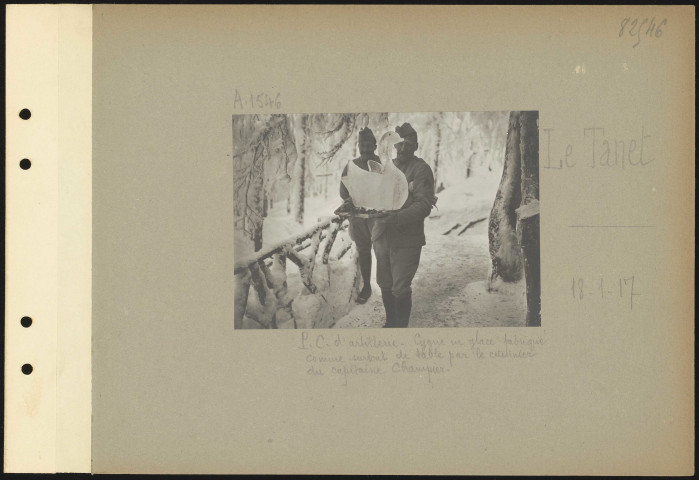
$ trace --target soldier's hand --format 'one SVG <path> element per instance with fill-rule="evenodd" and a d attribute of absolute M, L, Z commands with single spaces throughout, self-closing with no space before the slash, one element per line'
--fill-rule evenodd
<path fill-rule="evenodd" d="M 341 206 L 337 208 L 334 212 L 337 215 L 344 214 L 348 214 L 354 211 L 355 207 L 352 202 L 351 199 L 348 199 L 343 202 Z"/>
<path fill-rule="evenodd" d="M 376 223 L 388 223 L 389 218 L 392 214 L 388 212 L 379 212 L 374 218 Z"/>

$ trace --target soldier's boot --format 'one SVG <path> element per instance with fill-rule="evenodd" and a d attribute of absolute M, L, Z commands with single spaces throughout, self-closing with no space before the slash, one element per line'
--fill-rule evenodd
<path fill-rule="evenodd" d="M 395 301 L 396 311 L 396 328 L 406 328 L 408 327 L 411 310 L 412 302 L 411 298 L 411 294 L 399 297 L 396 297 Z"/>
<path fill-rule="evenodd" d="M 395 298 L 390 290 L 386 290 L 382 289 L 382 298 L 386 313 L 386 320 L 385 324 L 382 328 L 396 328 L 395 320 L 396 310 Z"/>
<path fill-rule="evenodd" d="M 371 278 L 372 258 L 370 250 L 367 254 L 360 255 L 359 261 L 359 265 L 361 276 L 362 276 L 363 286 L 356 300 L 356 303 L 361 304 L 366 303 L 372 294 L 371 285 Z"/>

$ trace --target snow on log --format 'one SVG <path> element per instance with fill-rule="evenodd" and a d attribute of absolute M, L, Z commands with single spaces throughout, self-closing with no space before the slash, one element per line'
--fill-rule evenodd
<path fill-rule="evenodd" d="M 235 274 L 241 273 L 253 263 L 255 263 L 259 260 L 268 258 L 277 253 L 281 253 L 287 245 L 295 246 L 297 251 L 303 250 L 311 244 L 304 245 L 304 241 L 311 238 L 319 230 L 323 230 L 333 223 L 337 222 L 341 223 L 345 220 L 336 216 L 316 225 L 297 236 L 291 237 L 275 244 L 263 250 L 247 256 L 235 262 L 234 269 Z"/>
<path fill-rule="evenodd" d="M 312 293 L 316 293 L 317 290 L 311 280 L 310 274 L 312 273 L 309 259 L 295 251 L 290 245 L 284 245 L 284 252 L 289 260 L 293 262 L 298 267 L 302 282 L 308 289 Z"/>
<path fill-rule="evenodd" d="M 345 243 L 342 247 L 338 252 L 338 254 L 335 260 L 340 260 L 346 253 L 352 249 L 353 244 L 350 242 L 345 242 Z"/>
<path fill-rule="evenodd" d="M 310 253 L 308 257 L 309 261 L 309 275 L 312 275 L 314 269 L 316 264 L 316 259 L 320 245 L 322 231 L 319 228 L 313 235 L 311 245 L 311 249 Z"/>
<path fill-rule="evenodd" d="M 348 312 L 359 289 L 359 271 L 356 257 L 349 261 L 340 261 L 344 254 L 352 248 L 353 243 L 348 239 L 347 222 L 339 217 L 331 217 L 299 235 L 287 239 L 260 252 L 246 257 L 235 264 L 236 291 L 236 328 L 330 328 L 336 320 Z M 295 297 L 290 296 L 287 284 L 286 263 L 288 259 L 298 267 L 300 279 L 305 288 Z M 331 253 L 338 250 L 339 254 L 336 259 Z"/>

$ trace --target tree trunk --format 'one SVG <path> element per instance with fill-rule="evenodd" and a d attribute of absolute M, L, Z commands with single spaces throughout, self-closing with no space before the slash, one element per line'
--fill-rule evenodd
<path fill-rule="evenodd" d="M 539 165 L 538 112 L 534 111 L 520 112 L 520 148 L 522 172 L 521 181 L 521 189 L 522 195 L 521 204 L 525 205 L 539 199 Z"/>
<path fill-rule="evenodd" d="M 475 151 L 471 151 L 471 153 L 468 159 L 467 158 L 466 173 L 466 178 L 469 178 L 471 174 L 472 169 L 473 159 L 476 154 L 476 152 Z"/>
<path fill-rule="evenodd" d="M 294 194 L 294 217 L 296 222 L 303 225 L 304 221 L 304 215 L 306 183 L 306 170 L 307 156 L 309 148 L 309 133 L 308 135 L 309 120 L 307 115 L 301 115 L 301 133 L 303 137 L 300 143 L 300 149 L 297 160 L 294 177 L 296 182 Z"/>
<path fill-rule="evenodd" d="M 252 137 L 269 119 L 265 117 L 245 115 L 234 115 L 233 120 L 233 141 L 234 175 L 235 220 L 240 229 L 247 246 L 256 251 L 262 249 L 262 234 L 264 207 L 265 163 L 261 146 L 252 146 L 248 143 Z"/>
<path fill-rule="evenodd" d="M 245 136 L 249 128 L 244 115 L 233 115 L 232 119 L 233 163 L 234 191 L 234 217 L 237 245 L 241 245 L 247 251 L 252 251 L 252 240 L 245 227 L 246 222 L 245 220 L 247 207 L 246 202 L 245 193 L 247 189 L 248 178 L 246 170 L 251 159 L 251 157 L 245 153 Z"/>
<path fill-rule="evenodd" d="M 526 326 L 541 326 L 540 301 L 541 284 L 540 271 L 540 249 L 539 180 L 538 112 L 533 112 L 522 112 L 520 118 L 521 183 L 522 198 L 519 219 L 520 242 L 522 247 L 524 271 L 526 283 L 527 309 Z"/>
<path fill-rule="evenodd" d="M 436 190 L 438 183 L 439 165 L 439 161 L 441 141 L 441 128 L 439 118 L 436 125 L 436 138 L 435 151 L 434 174 L 434 186 Z"/>
<path fill-rule="evenodd" d="M 263 204 L 262 217 L 265 218 L 268 216 L 269 202 L 269 196 L 266 190 L 263 193 Z"/>
<path fill-rule="evenodd" d="M 511 112 L 508 127 L 506 151 L 502 177 L 490 215 L 489 226 L 489 247 L 492 265 L 489 288 L 494 287 L 493 282 L 497 280 L 508 282 L 515 282 L 522 278 L 522 256 L 516 236 L 517 217 L 515 209 L 519 207 L 521 202 L 521 161 L 520 138 L 520 112 Z"/>
<path fill-rule="evenodd" d="M 520 218 L 520 224 L 525 281 L 526 281 L 526 295 L 527 303 L 526 326 L 541 326 L 541 304 L 540 251 L 539 232 L 540 224 L 538 211 L 535 215 L 525 218 Z"/>
<path fill-rule="evenodd" d="M 358 132 L 357 135 L 354 135 L 354 139 L 353 158 L 357 158 L 359 156 L 358 147 Z"/>
<path fill-rule="evenodd" d="M 488 163 L 488 170 L 491 171 L 497 159 L 498 152 L 496 139 L 498 132 L 498 124 L 497 120 L 492 121 L 489 138 L 489 152 L 490 154 L 487 159 Z"/>
<path fill-rule="evenodd" d="M 268 180 L 267 185 L 268 183 L 265 194 L 265 218 L 267 217 L 269 212 L 274 206 L 274 202 L 277 195 L 277 181 L 276 179 L 273 181 Z"/>
<path fill-rule="evenodd" d="M 264 187 L 264 160 L 260 158 L 262 147 L 257 147 L 254 152 L 255 158 L 252 165 L 252 178 L 248 186 L 247 197 L 248 212 L 246 215 L 246 229 L 251 233 L 251 237 L 253 241 L 254 251 L 259 251 L 262 247 L 262 240 L 264 213 L 264 198 L 265 194 Z"/>
<path fill-rule="evenodd" d="M 373 133 L 375 133 L 377 140 L 381 138 L 382 135 L 390 130 L 390 124 L 389 117 L 388 113 L 381 113 L 377 122 L 377 131 Z"/>

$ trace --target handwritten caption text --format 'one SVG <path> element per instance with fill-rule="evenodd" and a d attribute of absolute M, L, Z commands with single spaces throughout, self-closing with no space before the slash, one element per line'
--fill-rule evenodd
<path fill-rule="evenodd" d="M 317 377 L 323 376 L 337 378 L 342 386 L 347 386 L 354 378 L 370 375 L 375 376 L 390 375 L 423 377 L 427 383 L 432 383 L 436 377 L 444 376 L 465 362 L 500 361 L 525 361 L 538 355 L 546 342 L 543 332 L 539 330 L 535 332 L 489 332 L 478 329 L 467 333 L 448 335 L 417 332 L 408 340 L 370 334 L 322 333 L 302 332 L 298 348 L 303 353 L 307 375 Z"/>

